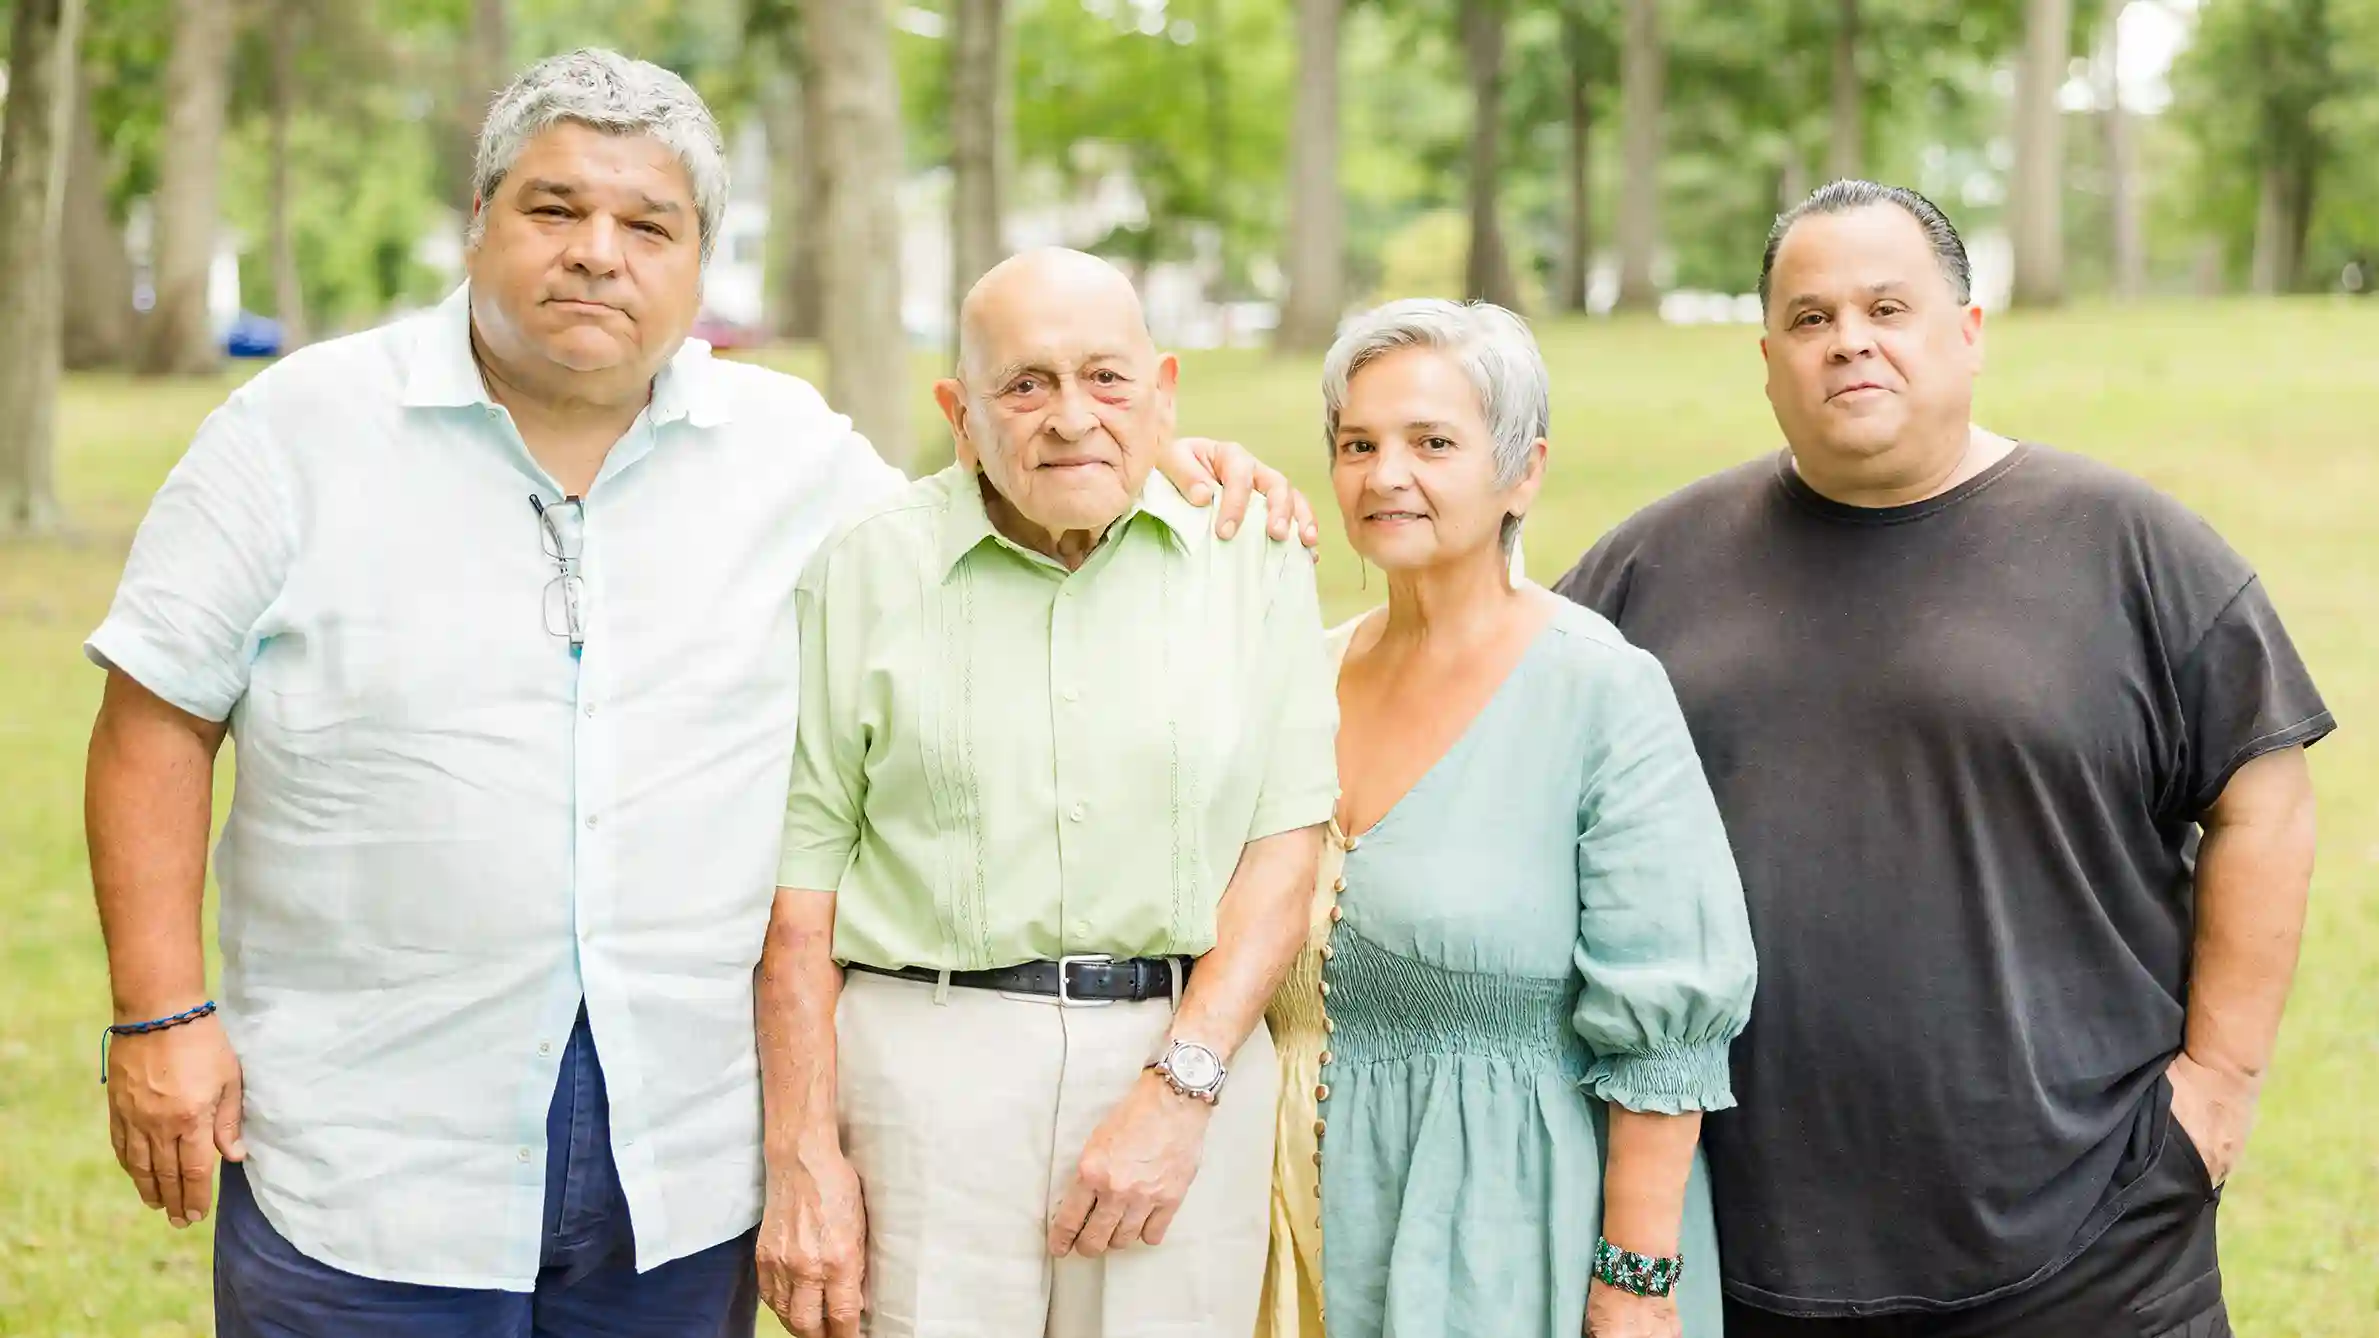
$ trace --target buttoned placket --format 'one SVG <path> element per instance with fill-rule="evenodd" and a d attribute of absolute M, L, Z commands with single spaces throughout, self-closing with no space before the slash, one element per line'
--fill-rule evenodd
<path fill-rule="evenodd" d="M 1078 753 L 1084 745 L 1077 727 L 1081 719 L 1079 678 L 1086 668 L 1082 658 L 1082 570 L 1061 576 L 1051 612 L 1049 653 L 1054 791 L 1063 820 L 1058 825 L 1058 935 L 1061 954 L 1097 949 L 1087 942 L 1090 924 L 1073 918 L 1069 894 L 1076 885 L 1075 868 L 1090 845 L 1086 825 L 1092 818 L 1092 803 L 1081 782 L 1086 773 Z"/>

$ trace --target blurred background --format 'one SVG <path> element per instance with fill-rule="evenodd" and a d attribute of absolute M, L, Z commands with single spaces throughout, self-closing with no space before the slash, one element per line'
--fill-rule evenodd
<path fill-rule="evenodd" d="M 2256 1137 L 2224 1200 L 2225 1271 L 2240 1332 L 2254 1338 L 2379 1337 L 2379 764 L 2379 105 L 2379 0 L 369 0 L 0 0 L 6 111 L 0 133 L 0 1336 L 182 1338 L 210 1332 L 207 1232 L 175 1233 L 141 1205 L 110 1157 L 94 1059 L 109 1005 L 81 829 L 82 756 L 101 680 L 77 649 L 104 611 L 146 503 L 206 412 L 277 355 L 432 304 L 458 283 L 472 143 L 489 96 L 531 59 L 593 43 L 671 66 L 707 96 L 726 130 L 736 182 L 696 333 L 723 351 L 812 377 L 892 461 L 921 473 L 950 454 L 927 384 L 947 364 L 956 294 L 1011 249 L 1060 242 L 1109 255 L 1140 283 L 1160 341 L 1183 351 L 1183 429 L 1244 442 L 1311 492 L 1324 521 L 1323 598 L 1333 621 L 1376 602 L 1340 541 L 1321 463 L 1318 355 L 1344 312 L 1393 295 L 1487 296 L 1527 313 L 1555 375 L 1552 471 L 1525 540 L 1533 575 L 1548 581 L 1629 510 L 1777 443 L 1761 388 L 1754 289 L 1765 230 L 1779 208 L 1830 178 L 1858 173 L 1931 194 L 1967 233 L 1989 322 L 1983 421 L 2129 468 L 2203 513 L 2259 568 L 2345 729 L 2313 752 L 2323 834 L 2303 966 Z"/>
<path fill-rule="evenodd" d="M 1112 255 L 1143 285 L 1161 340 L 1173 346 L 1321 346 L 1344 308 L 1388 295 L 1474 295 L 1542 314 L 1648 309 L 1671 321 L 1747 321 L 1763 230 L 1778 207 L 1833 176 L 1867 175 L 1920 188 L 1967 231 L 1985 305 L 2054 305 L 2073 298 L 2374 290 L 2379 278 L 2379 3 L 2368 0 L 818 0 L 26 0 L 15 7 L 9 76 L 57 107 L 51 117 L 11 114 L 10 188 L 61 171 L 59 255 L 17 242 L 18 264 L 61 269 L 65 365 L 191 372 L 366 326 L 438 297 L 457 281 L 472 138 L 488 98 L 525 61 L 582 44 L 610 45 L 678 69 L 707 96 L 728 132 L 736 183 L 701 333 L 724 348 L 829 337 L 835 309 L 855 349 L 946 344 L 956 293 L 1008 249 L 1055 241 Z M 896 458 L 915 448 L 876 392 L 847 405 Z M 853 236 L 809 226 L 808 207 L 838 190 L 863 201 Z M 54 61 L 59 21 L 79 12 L 79 39 Z"/>

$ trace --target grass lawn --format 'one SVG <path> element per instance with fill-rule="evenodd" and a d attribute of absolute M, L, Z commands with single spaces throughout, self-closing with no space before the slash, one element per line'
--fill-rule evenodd
<path fill-rule="evenodd" d="M 2321 856 L 2301 975 L 2256 1139 L 2225 1200 L 2226 1270 L 2240 1332 L 2260 1338 L 2362 1338 L 2379 1333 L 2379 902 L 2379 336 L 2379 302 L 2090 309 L 1996 323 L 1982 416 L 1993 427 L 2095 455 L 2140 473 L 2206 514 L 2262 571 L 2345 729 L 2313 754 L 2323 802 Z M 0 1335 L 195 1335 L 210 1331 L 206 1232 L 176 1233 L 141 1206 L 109 1156 L 95 1064 L 108 1001 L 83 852 L 79 804 L 83 749 L 101 678 L 79 658 L 79 641 L 100 619 L 145 500 L 229 382 L 154 384 L 93 377 L 71 381 L 63 408 L 62 489 L 77 531 L 59 543 L 0 545 L 0 1063 Z M 1546 352 L 1557 377 L 1553 475 L 1526 538 L 1533 575 L 1550 581 L 1611 522 L 1677 485 L 1774 445 L 1750 332 L 1602 323 L 1549 329 Z M 1316 365 L 1237 352 L 1193 355 L 1184 369 L 1184 428 L 1243 441 L 1315 487 L 1321 466 Z M 1368 602 L 1331 515 L 1324 596 L 1334 619 Z M 921 380 L 914 390 L 925 441 L 941 441 Z"/>

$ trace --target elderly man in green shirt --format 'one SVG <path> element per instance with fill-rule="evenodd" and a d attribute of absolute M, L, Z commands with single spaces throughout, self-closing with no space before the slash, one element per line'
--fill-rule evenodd
<path fill-rule="evenodd" d="M 1016 256 L 984 277 L 964 304 L 958 377 L 937 386 L 959 461 L 854 520 L 816 556 L 797 593 L 802 653 L 800 720 L 774 915 L 757 982 L 769 1183 L 759 1250 L 763 1294 L 797 1334 L 874 1334 L 1028 1338 L 1243 1337 L 1252 1330 L 1266 1255 L 1277 1067 L 1261 1015 L 1304 937 L 1321 833 L 1335 798 L 1335 699 L 1308 555 L 1253 524 L 1222 540 L 1151 466 L 1173 433 L 1176 361 L 1155 351 L 1131 285 L 1105 262 L 1071 251 Z"/>

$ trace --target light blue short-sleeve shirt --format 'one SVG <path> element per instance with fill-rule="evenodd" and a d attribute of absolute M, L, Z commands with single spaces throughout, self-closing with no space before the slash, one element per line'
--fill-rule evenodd
<path fill-rule="evenodd" d="M 685 346 L 583 500 L 584 653 L 548 628 L 548 588 L 558 574 L 529 498 L 563 499 L 485 388 L 469 349 L 467 290 L 417 318 L 301 351 L 248 382 L 207 420 L 141 523 L 114 605 L 85 650 L 190 713 L 230 723 L 238 784 L 219 849 L 224 1023 L 243 1064 L 248 1174 L 266 1217 L 309 1257 L 364 1276 L 421 1284 L 529 1290 L 539 1270 L 546 1106 L 582 998 L 607 1078 L 616 1157 L 643 1268 L 732 1239 L 759 1219 L 762 1175 L 751 977 L 770 910 L 799 694 L 793 590 L 808 557 L 837 524 L 902 481 L 806 383 Z"/>

